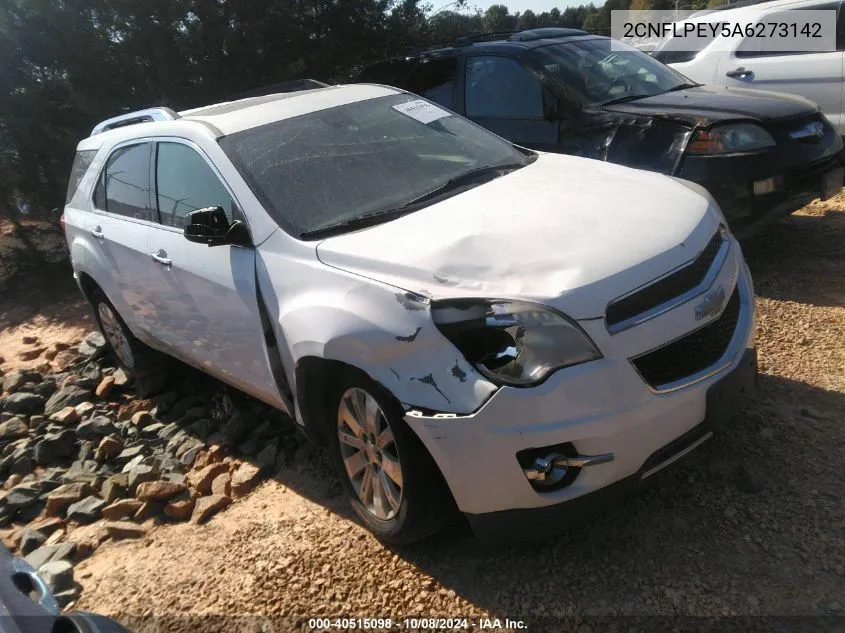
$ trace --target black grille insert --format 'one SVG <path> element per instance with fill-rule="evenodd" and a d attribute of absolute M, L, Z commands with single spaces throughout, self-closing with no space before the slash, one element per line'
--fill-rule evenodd
<path fill-rule="evenodd" d="M 736 329 L 740 312 L 740 302 L 738 287 L 733 293 L 721 316 L 709 324 L 665 346 L 636 358 L 632 362 L 645 381 L 655 389 L 690 376 L 715 364 L 725 353 Z"/>
<path fill-rule="evenodd" d="M 724 239 L 721 232 L 717 232 L 711 239 L 701 253 L 692 262 L 652 284 L 630 295 L 612 302 L 608 306 L 606 312 L 606 322 L 609 327 L 619 324 L 680 296 L 699 285 L 706 276 L 712 266 Z"/>

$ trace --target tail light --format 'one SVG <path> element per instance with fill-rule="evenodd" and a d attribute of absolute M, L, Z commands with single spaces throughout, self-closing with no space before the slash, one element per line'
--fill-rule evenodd
<path fill-rule="evenodd" d="M 60 226 L 62 230 L 62 231 L 66 236 L 66 227 L 65 216 L 64 212 L 63 212 L 59 219 Z"/>

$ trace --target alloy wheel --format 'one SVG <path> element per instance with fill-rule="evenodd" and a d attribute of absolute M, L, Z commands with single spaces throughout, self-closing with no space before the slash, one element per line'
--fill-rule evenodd
<path fill-rule="evenodd" d="M 375 399 L 362 388 L 353 387 L 343 393 L 338 410 L 337 430 L 341 454 L 348 477 L 359 499 L 370 514 L 381 520 L 389 520 L 395 517 L 402 501 L 403 479 L 400 461 L 393 433 L 386 416 Z"/>

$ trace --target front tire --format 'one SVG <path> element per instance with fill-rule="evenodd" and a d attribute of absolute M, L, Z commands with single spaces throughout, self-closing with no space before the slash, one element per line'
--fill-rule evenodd
<path fill-rule="evenodd" d="M 95 288 L 91 293 L 90 300 L 93 308 L 96 321 L 112 353 L 120 366 L 130 378 L 141 378 L 147 376 L 154 370 L 162 368 L 166 361 L 166 357 L 152 349 L 137 339 L 131 332 L 113 305 L 99 288 Z"/>
<path fill-rule="evenodd" d="M 389 544 L 400 545 L 417 541 L 442 529 L 452 519 L 453 505 L 444 481 L 436 466 L 420 441 L 404 421 L 402 408 L 389 393 L 371 380 L 352 374 L 343 378 L 332 399 L 335 415 L 328 433 L 333 459 L 344 489 L 355 513 L 361 521 L 378 539 Z"/>

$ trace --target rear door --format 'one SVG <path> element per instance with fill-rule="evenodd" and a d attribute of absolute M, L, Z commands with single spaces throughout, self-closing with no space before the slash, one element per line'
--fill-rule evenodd
<path fill-rule="evenodd" d="M 749 38 L 742 41 L 735 51 L 723 56 L 716 78 L 718 84 L 730 87 L 741 87 L 788 93 L 802 96 L 819 104 L 823 111 L 839 130 L 840 134 L 845 134 L 845 121 L 843 115 L 843 50 L 843 37 L 837 34 L 837 51 L 823 52 L 775 52 L 761 49 L 762 38 Z M 788 11 L 763 14 L 758 21 L 768 23 L 789 22 Z M 802 10 L 818 9 L 839 10 L 841 4 L 828 2 L 810 6 L 800 6 Z M 840 11 L 837 18 L 840 24 L 844 17 Z"/>
<path fill-rule="evenodd" d="M 187 140 L 170 139 L 156 142 L 154 161 L 154 201 L 161 221 L 150 229 L 146 251 L 153 266 L 158 331 L 172 354 L 245 391 L 277 406 L 282 406 L 269 363 L 256 288 L 255 250 L 251 247 L 225 245 L 212 247 L 187 241 L 182 234 L 188 212 L 213 205 L 222 207 L 230 221 L 243 218 L 233 195 L 201 149 Z"/>
<path fill-rule="evenodd" d="M 113 149 L 98 177 L 92 200 L 93 212 L 87 214 L 85 230 L 89 233 L 91 249 L 86 256 L 85 266 L 136 336 L 146 341 L 150 340 L 152 327 L 151 314 L 154 310 L 154 303 L 149 294 L 150 257 L 147 251 L 147 236 L 155 213 L 152 207 L 150 173 L 152 143 L 143 141 L 123 144 Z"/>
<path fill-rule="evenodd" d="M 466 117 L 499 135 L 519 145 L 543 151 L 555 151 L 558 145 L 559 123 L 544 117 L 545 103 L 553 99 L 537 79 L 517 59 L 496 55 L 473 55 L 466 58 L 463 86 L 463 109 Z"/>

